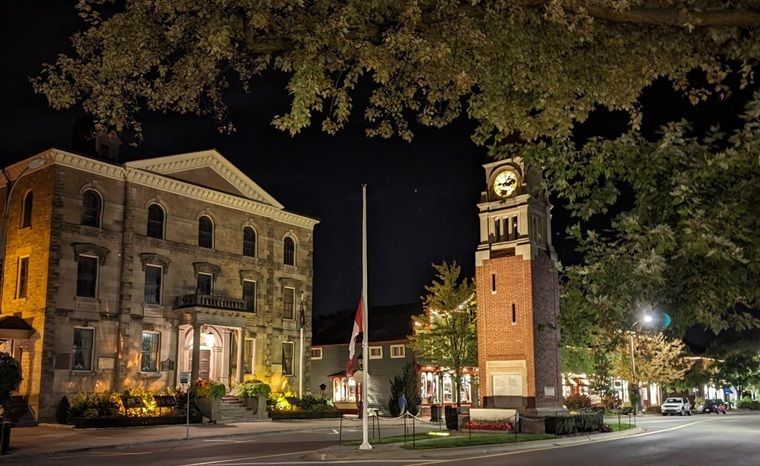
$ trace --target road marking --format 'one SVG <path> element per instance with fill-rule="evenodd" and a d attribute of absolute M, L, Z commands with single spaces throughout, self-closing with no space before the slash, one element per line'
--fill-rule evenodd
<path fill-rule="evenodd" d="M 62 459 L 76 458 L 89 457 L 95 457 L 130 456 L 134 456 L 151 454 L 153 453 L 149 451 L 145 452 L 112 452 L 98 452 L 84 453 L 76 455 L 59 456 L 55 456 L 55 460 Z"/>
<path fill-rule="evenodd" d="M 221 439 L 203 439 L 204 442 L 209 442 L 230 443 L 251 443 L 256 441 L 255 439 L 245 440 L 222 439 Z"/>
<path fill-rule="evenodd" d="M 323 465 L 328 464 L 349 464 L 372 463 L 380 463 L 384 464 L 391 463 L 407 463 L 414 458 L 401 460 L 402 459 L 381 459 L 348 460 L 335 460 L 313 461 L 293 461 L 271 462 L 248 462 L 224 463 L 224 466 L 240 466 L 263 465 L 263 464 L 270 465 L 294 465 L 319 464 Z"/>
<path fill-rule="evenodd" d="M 437 464 L 467 461 L 504 456 L 511 456 L 519 454 L 579 446 L 586 445 L 593 443 L 600 443 L 627 439 L 646 436 L 659 434 L 665 432 L 676 430 L 707 421 L 706 419 L 693 422 L 655 431 L 641 433 L 624 437 L 601 439 L 588 442 L 565 445 L 556 445 L 509 452 L 503 452 L 484 455 L 460 458 L 456 459 L 432 460 L 410 464 L 407 466 L 421 466 L 431 464 Z"/>
<path fill-rule="evenodd" d="M 183 466 L 200 466 L 225 463 L 232 461 L 242 461 L 276 457 L 293 455 L 311 453 L 317 450 L 306 450 L 304 451 L 300 451 L 284 453 L 267 455 L 257 456 L 253 457 L 239 458 L 220 460 L 196 463 L 191 463 L 180 465 Z"/>

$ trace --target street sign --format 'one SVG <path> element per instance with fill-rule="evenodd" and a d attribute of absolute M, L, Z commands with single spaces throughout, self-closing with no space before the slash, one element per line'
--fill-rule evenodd
<path fill-rule="evenodd" d="M 180 382 L 181 384 L 185 384 L 189 383 L 190 373 L 188 372 L 181 372 L 180 375 Z"/>
<path fill-rule="evenodd" d="M 724 394 L 726 395 L 730 395 L 732 392 L 731 387 L 727 386 L 724 386 L 723 389 Z"/>

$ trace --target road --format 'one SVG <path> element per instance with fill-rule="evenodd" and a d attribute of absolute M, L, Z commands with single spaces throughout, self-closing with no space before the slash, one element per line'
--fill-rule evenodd
<path fill-rule="evenodd" d="M 269 434 L 246 438 L 237 437 L 154 443 L 129 448 L 87 451 L 43 458 L 19 458 L 16 462 L 9 456 L 4 464 L 55 465 L 105 464 L 109 466 L 130 465 L 209 466 L 340 464 L 382 465 L 395 464 L 408 466 L 445 464 L 450 465 L 542 465 L 546 464 L 573 465 L 706 465 L 757 466 L 760 462 L 760 414 L 747 415 L 706 415 L 687 417 L 649 417 L 639 420 L 639 425 L 647 430 L 630 437 L 574 445 L 544 444 L 521 451 L 502 451 L 497 447 L 473 447 L 465 449 L 429 450 L 412 452 L 382 448 L 367 454 L 345 448 L 338 450 L 336 432 L 329 428 L 299 432 Z M 344 453 L 339 457 L 322 461 L 313 453 L 318 450 Z M 355 439 L 361 435 L 355 428 L 346 436 Z"/>

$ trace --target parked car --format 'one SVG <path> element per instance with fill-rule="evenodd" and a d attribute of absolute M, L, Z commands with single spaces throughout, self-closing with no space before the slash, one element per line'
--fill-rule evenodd
<path fill-rule="evenodd" d="M 687 415 L 691 416 L 691 405 L 688 398 L 682 397 L 668 397 L 665 401 L 661 406 L 661 411 L 662 415 L 674 414 Z"/>
<path fill-rule="evenodd" d="M 719 399 L 707 399 L 704 404 L 700 412 L 703 413 L 714 413 L 718 414 L 719 413 L 726 414 L 726 405 L 724 401 Z"/>

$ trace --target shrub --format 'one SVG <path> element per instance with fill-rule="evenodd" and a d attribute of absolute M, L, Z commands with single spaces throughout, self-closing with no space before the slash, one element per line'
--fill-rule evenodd
<path fill-rule="evenodd" d="M 329 404 L 328 400 L 309 394 L 305 394 L 307 395 L 303 395 L 301 399 L 296 399 L 294 404 L 303 412 L 318 412 L 325 411 L 334 410 L 334 407 Z"/>
<path fill-rule="evenodd" d="M 18 388 L 22 380 L 22 375 L 21 368 L 17 360 L 13 358 L 10 354 L 2 352 L 4 353 L 0 353 L 0 406 L 5 406 L 5 404 L 10 397 L 10 393 Z"/>
<path fill-rule="evenodd" d="M 565 397 L 565 404 L 567 408 L 572 411 L 579 411 L 585 409 L 591 408 L 591 400 L 589 396 L 582 394 L 573 394 Z"/>
<path fill-rule="evenodd" d="M 593 413 L 568 416 L 547 417 L 545 421 L 545 428 L 547 433 L 558 435 L 570 434 L 582 432 L 600 431 L 603 427 L 603 412 Z"/>
<path fill-rule="evenodd" d="M 737 402 L 737 409 L 760 410 L 760 400 L 742 399 Z"/>
<path fill-rule="evenodd" d="M 191 395 L 198 398 L 203 398 L 218 399 L 222 397 L 226 394 L 226 387 L 223 383 L 219 383 L 206 379 L 198 379 L 193 385 L 191 389 Z"/>
<path fill-rule="evenodd" d="M 268 397 L 271 392 L 271 387 L 267 384 L 257 380 L 252 380 L 250 381 L 245 381 L 239 384 L 236 388 L 236 395 L 240 397 L 255 397 L 259 396 Z"/>
<path fill-rule="evenodd" d="M 661 413 L 661 406 L 659 405 L 652 405 L 645 408 L 645 412 L 648 413 L 653 414 L 657 414 Z"/>
<path fill-rule="evenodd" d="M 69 414 L 69 419 L 80 417 L 85 417 L 89 418 L 98 417 L 114 417 L 119 415 L 120 407 L 120 403 L 118 400 L 118 395 L 107 393 L 92 393 L 88 394 L 77 394 L 72 398 Z"/>
<path fill-rule="evenodd" d="M 60 424 L 65 424 L 68 422 L 70 414 L 70 404 L 67 397 L 65 395 L 60 401 L 57 407 L 55 415 L 56 422 Z"/>

